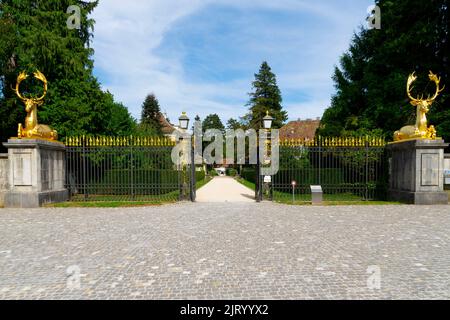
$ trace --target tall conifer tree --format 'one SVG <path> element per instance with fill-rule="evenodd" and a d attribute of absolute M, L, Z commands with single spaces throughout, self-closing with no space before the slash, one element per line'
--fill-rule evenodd
<path fill-rule="evenodd" d="M 250 106 L 250 112 L 244 118 L 251 128 L 258 129 L 262 127 L 262 122 L 268 111 L 274 119 L 273 124 L 273 128 L 281 128 L 288 117 L 287 112 L 283 110 L 281 92 L 277 84 L 276 76 L 275 76 L 267 62 L 263 62 L 258 73 L 255 76 L 255 80 L 252 85 L 253 90 L 250 94 L 250 100 L 247 105 Z"/>
<path fill-rule="evenodd" d="M 44 73 L 49 83 L 49 89 L 44 105 L 39 108 L 39 120 L 57 129 L 61 137 L 79 134 L 103 134 L 107 135 L 130 134 L 135 123 L 125 106 L 115 103 L 110 92 L 103 92 L 97 80 L 93 75 L 93 49 L 89 46 L 95 21 L 87 18 L 97 5 L 99 1 L 62 0 L 58 1 L 48 0 L 0 0 L 0 106 L 0 141 L 16 134 L 18 122 L 24 122 L 25 113 L 23 105 L 16 97 L 11 88 L 15 83 L 19 71 L 33 72 L 37 69 Z M 81 29 L 68 29 L 67 22 L 70 15 L 65 12 L 70 5 L 78 5 L 81 9 Z M 43 89 L 33 85 L 33 81 L 26 81 L 23 85 L 37 92 Z"/>

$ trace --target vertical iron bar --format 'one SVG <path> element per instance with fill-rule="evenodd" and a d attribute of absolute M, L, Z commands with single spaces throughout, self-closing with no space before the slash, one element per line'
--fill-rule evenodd
<path fill-rule="evenodd" d="M 87 174 L 86 155 L 86 144 L 85 146 L 86 141 L 83 136 L 82 141 L 82 151 L 83 169 L 83 181 L 84 197 L 84 201 L 87 201 L 88 199 L 87 180 Z"/>
<path fill-rule="evenodd" d="M 365 141 L 366 151 L 366 180 L 365 184 L 366 184 L 365 188 L 366 196 L 366 201 L 369 201 L 369 142 L 367 136 L 366 139 L 366 143 Z"/>
<path fill-rule="evenodd" d="M 134 165 L 133 160 L 134 162 L 133 147 L 133 141 L 130 141 L 130 147 L 129 145 L 130 151 L 130 155 L 131 175 L 130 185 L 131 191 L 131 200 L 134 201 L 135 201 L 134 181 Z"/>

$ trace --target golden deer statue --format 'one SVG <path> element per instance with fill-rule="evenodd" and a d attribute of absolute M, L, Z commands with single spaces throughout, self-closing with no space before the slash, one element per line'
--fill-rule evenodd
<path fill-rule="evenodd" d="M 20 73 L 17 79 L 16 86 L 14 90 L 20 100 L 24 102 L 27 115 L 25 121 L 25 129 L 21 123 L 18 126 L 18 138 L 35 138 L 42 139 L 57 140 L 58 136 L 57 131 L 53 130 L 47 125 L 42 125 L 38 124 L 37 111 L 37 107 L 41 106 L 46 95 L 48 86 L 47 81 L 45 77 L 39 70 L 34 73 L 34 77 L 42 82 L 43 82 L 44 88 L 43 95 L 38 98 L 27 98 L 23 96 L 20 92 L 20 86 L 21 82 L 27 79 L 28 75 L 24 72 Z"/>
<path fill-rule="evenodd" d="M 394 141 L 400 141 L 410 139 L 428 139 L 432 140 L 436 139 L 436 131 L 434 126 L 428 127 L 428 124 L 426 114 L 429 112 L 430 108 L 434 101 L 445 88 L 446 87 L 440 88 L 440 78 L 432 72 L 430 70 L 429 79 L 436 84 L 436 91 L 433 97 L 428 96 L 427 99 L 423 99 L 423 95 L 420 99 L 412 97 L 411 92 L 413 88 L 410 86 L 417 80 L 417 76 L 414 73 L 409 76 L 407 84 L 407 94 L 412 103 L 410 104 L 417 108 L 417 116 L 415 125 L 406 126 L 394 133 Z"/>

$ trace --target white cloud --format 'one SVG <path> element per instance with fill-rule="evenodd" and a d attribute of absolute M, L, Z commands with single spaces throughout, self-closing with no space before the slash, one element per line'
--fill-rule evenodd
<path fill-rule="evenodd" d="M 191 115 L 199 114 L 203 116 L 209 113 L 218 113 L 225 121 L 230 117 L 237 117 L 245 112 L 245 104 L 252 79 L 252 73 L 246 78 L 219 83 L 192 81 L 186 73 L 182 59 L 184 52 L 174 52 L 166 56 L 156 53 L 168 32 L 183 19 L 202 10 L 212 3 L 235 7 L 245 11 L 257 8 L 271 10 L 285 10 L 303 12 L 328 20 L 333 27 L 328 34 L 319 30 L 305 30 L 305 44 L 291 44 L 301 49 L 299 56 L 309 58 L 303 61 L 289 56 L 288 68 L 277 73 L 282 90 L 293 91 L 297 90 L 307 95 L 310 101 L 304 102 L 294 102 L 286 106 L 292 118 L 321 116 L 324 108 L 329 105 L 332 83 L 330 79 L 333 69 L 333 64 L 337 63 L 339 56 L 346 48 L 352 32 L 363 19 L 366 6 L 354 7 L 360 0 L 335 1 L 263 0 L 258 1 L 244 0 L 128 0 L 101 0 L 99 6 L 94 12 L 93 17 L 96 21 L 93 44 L 95 51 L 95 69 L 104 87 L 112 92 L 118 101 L 122 101 L 135 116 L 139 115 L 141 104 L 147 94 L 153 92 L 157 95 L 164 110 L 168 112 L 171 120 L 175 120 L 182 111 L 186 111 Z M 254 51 L 268 52 L 273 51 L 269 43 L 265 48 L 263 44 Z M 286 33 L 294 31 L 286 29 Z"/>

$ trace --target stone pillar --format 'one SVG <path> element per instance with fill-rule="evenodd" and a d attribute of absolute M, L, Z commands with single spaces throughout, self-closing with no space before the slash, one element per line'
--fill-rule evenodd
<path fill-rule="evenodd" d="M 444 190 L 444 149 L 449 146 L 442 140 L 409 140 L 389 144 L 388 148 L 392 153 L 390 173 L 390 187 L 389 194 L 390 200 L 402 202 L 410 204 L 426 205 L 449 204 L 448 194 Z"/>
<path fill-rule="evenodd" d="M 9 169 L 8 154 L 0 154 L 0 207 L 4 207 L 4 195 L 9 189 Z"/>
<path fill-rule="evenodd" d="M 444 167 L 445 177 L 444 181 L 445 189 L 450 190 L 450 154 L 445 154 L 444 157 Z"/>
<path fill-rule="evenodd" d="M 11 139 L 3 145 L 8 148 L 9 172 L 9 191 L 5 193 L 4 207 L 23 208 L 36 208 L 49 203 L 62 202 L 68 200 L 68 191 L 65 187 L 65 147 L 63 143 L 43 140 L 25 139 Z"/>

